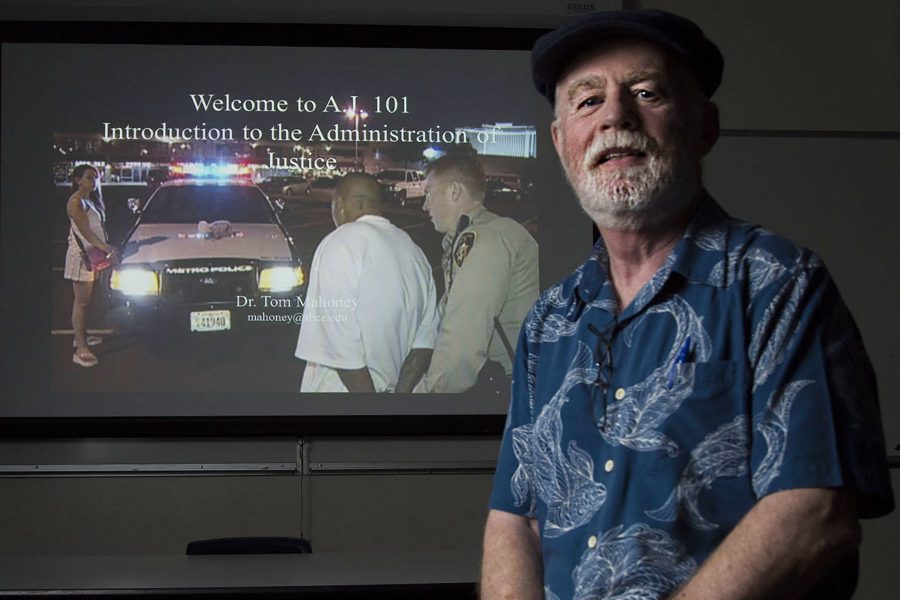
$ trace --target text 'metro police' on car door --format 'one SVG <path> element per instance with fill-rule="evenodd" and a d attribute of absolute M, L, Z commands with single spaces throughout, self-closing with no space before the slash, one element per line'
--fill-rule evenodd
<path fill-rule="evenodd" d="M 286 231 L 268 198 L 251 182 L 239 180 L 181 180 L 165 181 L 151 196 L 143 209 L 132 207 L 140 216 L 123 243 L 121 263 L 110 276 L 111 317 L 116 325 L 124 329 L 140 329 L 165 325 L 168 331 L 201 333 L 231 330 L 247 326 L 246 320 L 233 318 L 238 298 L 275 297 L 295 298 L 303 294 L 305 281 L 301 261 L 293 240 Z"/>

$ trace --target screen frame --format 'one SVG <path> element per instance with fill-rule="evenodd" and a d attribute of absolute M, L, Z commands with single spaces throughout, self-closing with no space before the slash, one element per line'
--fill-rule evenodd
<path fill-rule="evenodd" d="M 0 42 L 6 43 L 199 45 L 228 46 L 348 47 L 423 49 L 527 50 L 546 29 L 489 27 L 247 23 L 36 21 L 0 21 Z M 474 414 L 449 414 L 439 409 L 377 414 L 285 414 L 238 416 L 233 415 L 144 417 L 96 416 L 0 417 L 0 436 L 5 438 L 108 437 L 171 437 L 311 435 L 346 436 L 387 435 L 496 436 L 502 433 L 506 415 L 493 412 Z M 6 250 L 16 246 L 16 238 L 2 243 Z M 11 278 L 4 272 L 1 280 L 8 285 Z M 352 39 L 351 45 L 339 42 Z"/>

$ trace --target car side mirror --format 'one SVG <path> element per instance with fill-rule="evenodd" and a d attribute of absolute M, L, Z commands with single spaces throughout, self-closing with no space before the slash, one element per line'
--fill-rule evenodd
<path fill-rule="evenodd" d="M 141 213 L 141 208 L 140 199 L 132 197 L 127 200 L 127 205 L 133 214 L 137 215 Z"/>

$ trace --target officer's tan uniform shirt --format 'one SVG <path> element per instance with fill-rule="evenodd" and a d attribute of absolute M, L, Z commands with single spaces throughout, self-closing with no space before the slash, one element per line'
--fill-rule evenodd
<path fill-rule="evenodd" d="M 514 348 L 523 320 L 539 295 L 537 243 L 524 227 L 512 219 L 499 216 L 481 207 L 470 215 L 470 224 L 464 230 L 447 234 L 444 239 L 443 263 L 445 290 L 441 303 L 443 315 L 430 366 L 419 389 L 429 392 L 461 392 L 472 386 L 486 360 L 491 359 L 502 364 L 507 373 L 511 372 L 511 361 L 502 341 L 495 330 L 493 318 L 497 316 L 509 341 Z"/>

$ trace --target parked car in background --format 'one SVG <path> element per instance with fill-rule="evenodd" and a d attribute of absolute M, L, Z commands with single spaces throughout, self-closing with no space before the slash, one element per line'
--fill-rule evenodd
<path fill-rule="evenodd" d="M 287 197 L 298 196 L 305 196 L 310 194 L 311 190 L 311 184 L 309 180 L 305 179 L 300 180 L 286 185 L 282 188 L 282 195 Z"/>
<path fill-rule="evenodd" d="M 383 188 L 388 199 L 397 201 L 403 206 L 410 200 L 424 199 L 425 193 L 425 174 L 420 171 L 408 169 L 390 169 L 383 170 L 376 174 L 376 178 Z"/>
<path fill-rule="evenodd" d="M 307 178 L 297 175 L 292 175 L 288 176 L 272 176 L 263 178 L 258 184 L 259 188 L 268 195 L 272 195 L 279 196 L 283 194 L 286 186 L 299 183 L 307 182 Z"/>
<path fill-rule="evenodd" d="M 502 200 L 525 201 L 531 197 L 533 189 L 533 184 L 529 178 L 515 174 L 491 174 L 487 176 L 486 185 L 486 199 Z"/>
<path fill-rule="evenodd" d="M 337 186 L 339 180 L 337 178 L 329 177 L 318 177 L 309 182 L 309 195 L 316 199 L 324 200 L 326 199 L 330 201 L 334 190 Z"/>
<path fill-rule="evenodd" d="M 507 201 L 505 200 L 520 201 L 523 199 L 523 191 L 521 181 L 518 177 L 506 176 L 498 176 L 492 177 L 488 176 L 486 183 L 486 198 L 490 200 Z"/>

